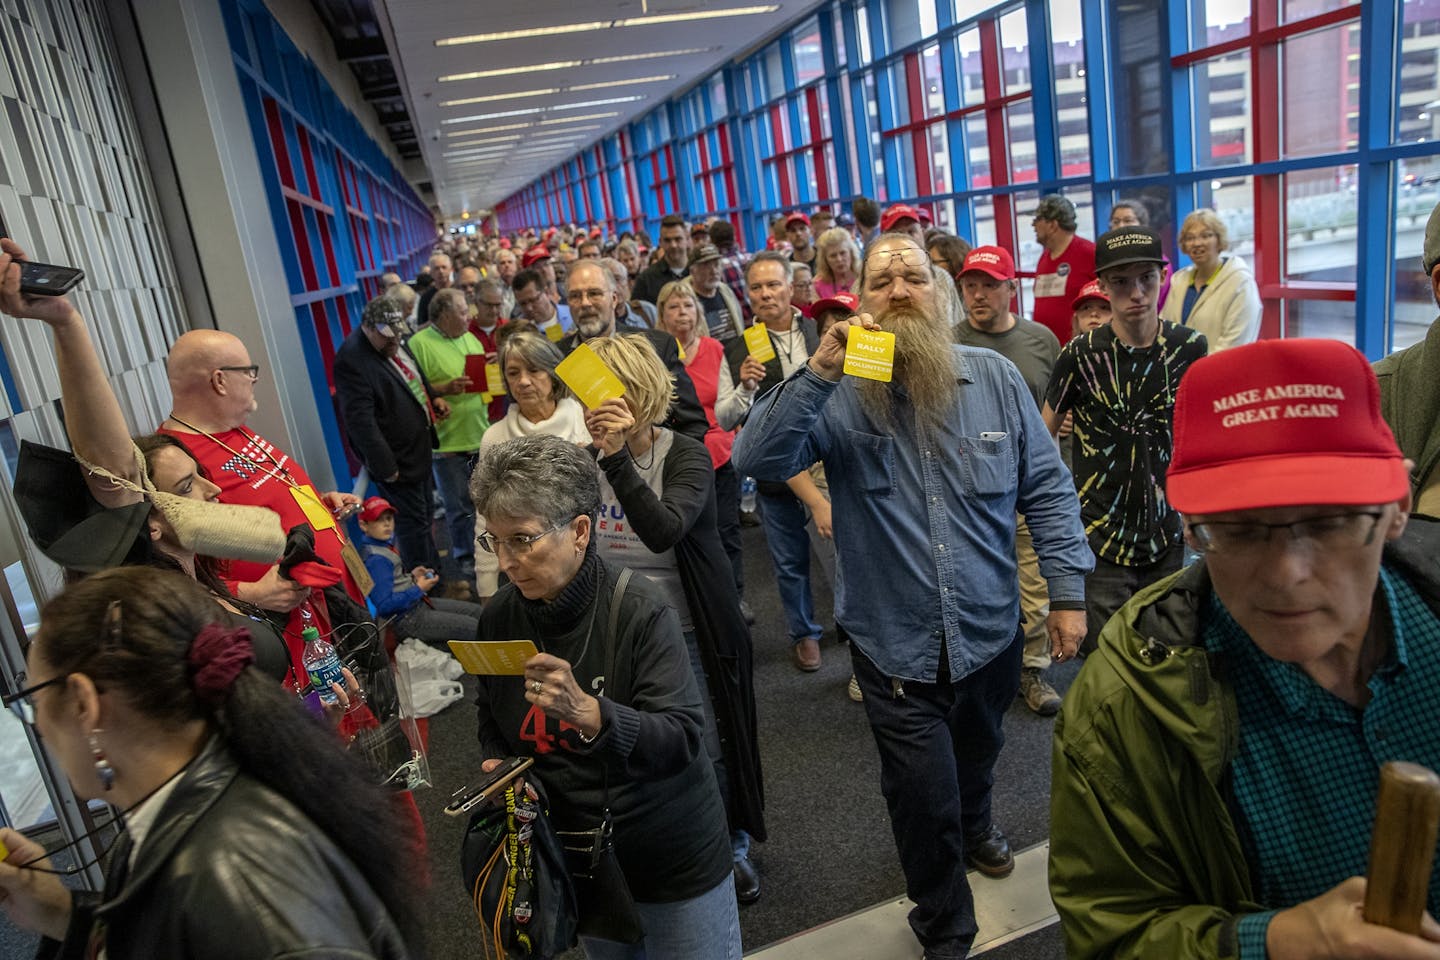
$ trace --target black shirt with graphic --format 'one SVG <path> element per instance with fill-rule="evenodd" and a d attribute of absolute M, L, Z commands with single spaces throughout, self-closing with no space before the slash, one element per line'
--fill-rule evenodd
<path fill-rule="evenodd" d="M 1180 380 L 1190 365 L 1207 354 L 1206 338 L 1195 330 L 1163 321 L 1155 343 L 1145 348 L 1132 348 L 1119 341 L 1109 323 L 1070 341 L 1060 353 L 1046 392 L 1046 403 L 1059 414 L 1074 410 L 1074 475 L 1080 499 L 1082 517 L 1092 550 L 1103 560 L 1126 566 L 1149 565 L 1181 540 L 1180 516 L 1167 502 L 1165 484 L 1173 447 L 1173 411 Z"/>
<path fill-rule="evenodd" d="M 710 336 L 724 343 L 738 338 L 735 322 L 731 315 L 728 303 L 717 287 L 716 292 L 709 297 L 696 293 L 704 311 L 705 320 Z"/>

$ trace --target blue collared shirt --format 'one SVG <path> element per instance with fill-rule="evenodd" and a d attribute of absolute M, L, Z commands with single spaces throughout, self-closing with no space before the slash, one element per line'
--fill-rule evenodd
<path fill-rule="evenodd" d="M 757 401 L 734 447 L 733 458 L 741 474 L 781 482 L 823 459 L 832 500 L 839 570 L 836 592 L 837 618 L 857 645 L 885 675 L 904 680 L 935 681 L 943 642 L 951 677 L 958 680 L 986 664 L 1014 640 L 1020 617 L 1015 550 L 1016 511 L 1027 517 L 1052 601 L 1084 602 L 1084 579 L 1094 562 L 1080 522 L 1078 497 L 1029 390 L 1012 363 L 991 350 L 954 346 L 954 367 L 958 383 L 956 411 L 932 435 L 918 436 L 908 424 L 895 430 L 876 424 L 864 410 L 852 377 L 833 384 L 804 367 Z M 902 388 L 893 383 L 897 406 L 908 404 Z"/>

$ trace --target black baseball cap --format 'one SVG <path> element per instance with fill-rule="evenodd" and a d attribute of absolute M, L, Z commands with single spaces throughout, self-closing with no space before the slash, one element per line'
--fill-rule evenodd
<path fill-rule="evenodd" d="M 1159 235 L 1150 229 L 1142 227 L 1122 227 L 1103 234 L 1096 240 L 1095 271 L 1097 275 L 1108 269 L 1139 263 L 1163 264 L 1165 260 L 1163 249 Z"/>

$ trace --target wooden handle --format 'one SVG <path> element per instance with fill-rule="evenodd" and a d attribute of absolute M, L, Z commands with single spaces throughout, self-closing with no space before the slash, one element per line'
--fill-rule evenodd
<path fill-rule="evenodd" d="M 1370 853 L 1364 915 L 1367 922 L 1386 926 L 1408 934 L 1418 935 L 1426 903 L 1440 820 L 1440 777 L 1426 767 L 1406 762 L 1391 762 L 1382 766 Z"/>

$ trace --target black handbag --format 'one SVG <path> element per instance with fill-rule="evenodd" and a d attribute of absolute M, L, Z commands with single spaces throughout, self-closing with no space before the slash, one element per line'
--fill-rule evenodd
<path fill-rule="evenodd" d="M 580 936 L 600 938 L 626 944 L 639 944 L 644 938 L 643 925 L 627 882 L 613 848 L 607 765 L 604 769 L 604 811 L 601 825 L 585 831 L 556 831 L 565 855 L 578 907 L 578 932 Z M 627 568 L 620 572 L 612 597 L 606 640 L 605 676 L 607 685 L 615 674 L 616 644 L 620 604 L 633 572 Z"/>
<path fill-rule="evenodd" d="M 552 827 L 542 786 L 531 777 L 518 794 L 512 782 L 503 795 L 503 803 L 487 803 L 471 817 L 462 844 L 461 857 L 462 875 L 482 928 L 485 957 L 549 960 L 576 945 L 577 909 L 575 895 L 566 869 L 564 853 Z"/>

